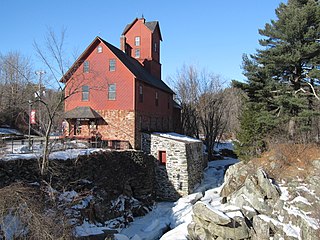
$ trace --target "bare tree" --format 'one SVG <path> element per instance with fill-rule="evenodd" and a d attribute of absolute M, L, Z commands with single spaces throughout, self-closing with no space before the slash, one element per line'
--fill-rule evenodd
<path fill-rule="evenodd" d="M 188 66 L 184 65 L 181 70 L 178 71 L 176 76 L 173 80 L 175 83 L 175 88 L 177 95 L 177 100 L 182 108 L 181 113 L 182 130 L 185 135 L 191 136 L 199 138 L 199 131 L 197 105 L 199 94 L 198 89 L 199 91 L 199 78 L 197 69 L 193 66 Z"/>
<path fill-rule="evenodd" d="M 178 73 L 176 79 L 176 89 L 177 97 L 182 107 L 182 126 L 184 134 L 195 137 L 202 135 L 208 152 L 208 160 L 212 160 L 215 142 L 219 139 L 226 129 L 229 118 L 231 105 L 231 101 L 227 101 L 226 94 L 224 90 L 224 83 L 220 76 L 208 72 L 204 70 L 200 71 L 195 66 L 183 66 L 181 70 Z"/>
<path fill-rule="evenodd" d="M 39 94 L 35 101 L 41 103 L 44 110 L 44 117 L 42 125 L 44 130 L 44 145 L 42 159 L 39 165 L 41 174 L 45 173 L 49 166 L 49 161 L 50 147 L 49 136 L 52 130 L 56 118 L 60 115 L 63 110 L 64 101 L 73 94 L 79 91 L 80 83 L 77 85 L 69 86 L 68 82 L 64 81 L 65 75 L 70 66 L 68 60 L 65 55 L 64 43 L 65 41 L 65 30 L 62 31 L 59 37 L 55 34 L 53 30 L 49 29 L 45 39 L 44 46 L 40 46 L 37 42 L 34 43 L 34 47 L 39 58 L 44 64 L 45 70 L 48 75 L 44 84 L 52 89 L 56 89 L 55 94 L 49 94 L 45 95 Z M 67 93 L 64 92 L 68 89 Z M 75 83 L 72 81 L 68 81 L 70 82 Z"/>
<path fill-rule="evenodd" d="M 11 125 L 11 127 L 21 127 L 23 124 L 25 110 L 28 109 L 28 100 L 34 92 L 34 85 L 32 82 L 32 68 L 30 59 L 24 56 L 18 52 L 10 52 L 5 55 L 0 55 L 0 124 L 4 124 Z"/>

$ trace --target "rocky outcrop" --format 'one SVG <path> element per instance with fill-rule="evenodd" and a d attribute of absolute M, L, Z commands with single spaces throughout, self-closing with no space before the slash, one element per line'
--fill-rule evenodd
<path fill-rule="evenodd" d="M 268 177 L 266 172 L 262 169 L 255 169 L 243 163 L 239 163 L 230 167 L 227 171 L 225 177 L 225 182 L 221 191 L 221 200 L 223 204 L 218 206 L 213 206 L 209 203 L 197 202 L 193 208 L 193 221 L 188 227 L 188 232 L 191 239 L 301 239 L 308 240 L 320 238 L 320 218 L 319 211 L 320 207 L 319 188 L 316 183 L 319 178 L 319 174 L 311 173 L 307 180 L 303 182 L 298 179 L 288 182 L 282 182 L 278 184 L 273 180 Z M 314 161 L 315 168 L 320 173 L 320 160 Z"/>

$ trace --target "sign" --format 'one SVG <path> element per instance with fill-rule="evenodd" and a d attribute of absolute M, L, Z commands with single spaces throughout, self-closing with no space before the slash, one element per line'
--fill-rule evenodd
<path fill-rule="evenodd" d="M 31 110 L 30 117 L 30 124 L 36 124 L 36 111 L 35 110 Z"/>

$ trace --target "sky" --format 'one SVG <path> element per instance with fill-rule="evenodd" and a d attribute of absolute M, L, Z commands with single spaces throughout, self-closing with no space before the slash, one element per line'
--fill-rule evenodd
<path fill-rule="evenodd" d="M 172 86 L 168 77 L 174 77 L 183 65 L 194 65 L 199 69 L 205 69 L 209 72 L 219 75 L 228 82 L 233 79 L 245 81 L 241 67 L 243 54 L 253 54 L 259 47 L 258 40 L 262 38 L 258 33 L 258 29 L 264 28 L 265 24 L 276 18 L 275 10 L 283 0 L 231 0 L 227 1 L 209 0 L 201 0 L 197 1 L 191 0 L 171 0 L 153 1 L 149 0 L 133 1 L 127 0 L 117 1 L 97 0 L 93 1 L 75 0 L 0 0 L 0 54 L 5 54 L 11 51 L 17 51 L 31 59 L 35 68 L 41 68 L 37 59 L 33 45 L 35 41 L 41 45 L 50 27 L 57 35 L 66 28 L 65 46 L 66 51 L 69 55 L 76 53 L 81 54 L 97 35 L 119 48 L 121 33 L 127 24 L 143 15 L 146 21 L 159 21 L 163 40 L 161 46 L 162 79 Z"/>

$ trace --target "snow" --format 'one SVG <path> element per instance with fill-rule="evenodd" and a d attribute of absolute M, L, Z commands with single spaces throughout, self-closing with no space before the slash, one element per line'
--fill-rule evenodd
<path fill-rule="evenodd" d="M 154 239 L 169 240 L 175 239 L 176 240 L 187 240 L 187 226 L 192 220 L 192 213 L 193 215 L 192 207 L 197 201 L 201 201 L 206 204 L 209 209 L 226 218 L 229 219 L 229 217 L 223 213 L 221 209 L 220 197 L 221 185 L 223 181 L 224 172 L 227 166 L 228 166 L 239 161 L 235 159 L 228 158 L 223 160 L 209 162 L 208 166 L 205 171 L 203 180 L 199 187 L 195 189 L 195 193 L 189 195 L 181 198 L 177 201 L 173 203 L 169 202 L 161 202 L 157 203 L 152 211 L 145 216 L 137 219 L 127 228 L 123 229 L 120 233 L 118 240 L 127 239 L 122 236 L 127 236 L 129 240 L 133 240 L 134 238 L 141 239 L 146 239 L 150 240 Z M 233 208 L 230 206 L 223 206 L 232 210 L 238 210 L 238 208 Z M 239 214 L 237 213 L 229 213 L 232 214 Z M 167 232 L 165 232 L 170 229 L 173 229 Z"/>
<path fill-rule="evenodd" d="M 76 226 L 75 229 L 75 235 L 78 237 L 82 236 L 83 237 L 93 235 L 105 234 L 103 230 L 112 230 L 111 228 L 103 226 L 99 227 L 96 226 L 98 225 L 89 222 L 85 220 L 80 226 Z"/>
<path fill-rule="evenodd" d="M 163 133 L 155 132 L 154 134 L 158 135 L 162 137 L 173 139 L 181 141 L 190 142 L 201 142 L 201 140 L 183 135 L 176 133 L 173 132 L 169 133 Z"/>
<path fill-rule="evenodd" d="M 229 140 L 225 141 L 221 141 L 215 144 L 214 150 L 217 152 L 218 152 L 223 149 L 234 150 L 234 148 L 233 141 Z"/>
<path fill-rule="evenodd" d="M 267 216 L 262 214 L 261 213 L 258 217 L 267 222 L 271 222 L 276 226 L 281 226 L 284 232 L 287 236 L 290 236 L 300 240 L 302 240 L 300 233 L 301 229 L 299 227 L 295 226 L 290 222 L 287 224 L 285 224 Z"/>
<path fill-rule="evenodd" d="M 49 156 L 49 159 L 54 160 L 52 159 L 62 160 L 75 159 L 79 156 L 84 155 L 89 155 L 95 152 L 100 151 L 105 151 L 104 149 L 90 148 L 86 149 L 69 149 L 62 151 L 51 152 Z M 25 145 L 24 147 L 14 150 L 18 153 L 7 154 L 2 157 L 1 156 L 1 160 L 6 161 L 10 161 L 20 159 L 26 160 L 33 159 L 37 159 L 41 157 L 40 152 L 20 154 L 25 152 Z"/>
<path fill-rule="evenodd" d="M 301 202 L 307 205 L 311 206 L 311 205 L 307 199 L 301 196 L 299 196 L 295 198 L 291 201 L 290 202 L 290 203 Z"/>
<path fill-rule="evenodd" d="M 289 196 L 288 187 L 286 187 L 280 186 L 281 196 L 280 195 L 280 200 L 286 201 L 289 200 Z"/>

